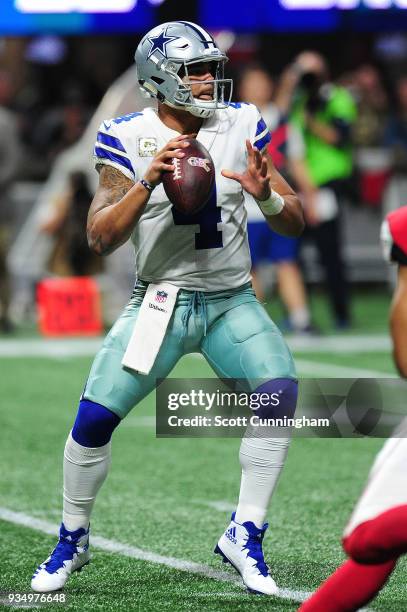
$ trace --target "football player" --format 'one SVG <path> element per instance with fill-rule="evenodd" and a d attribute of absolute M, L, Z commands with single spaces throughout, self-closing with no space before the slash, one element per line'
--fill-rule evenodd
<path fill-rule="evenodd" d="M 63 519 L 57 546 L 33 576 L 32 589 L 44 593 L 62 588 L 70 574 L 89 562 L 89 521 L 96 495 L 109 472 L 112 433 L 126 415 L 155 387 L 157 379 L 165 378 L 185 353 L 201 352 L 219 376 L 247 380 L 248 390 L 280 393 L 280 414 L 293 415 L 297 397 L 297 378 L 291 354 L 282 336 L 254 295 L 250 281 L 250 259 L 246 228 L 245 201 L 254 198 L 272 228 L 288 236 L 299 236 L 304 226 L 301 205 L 295 193 L 275 169 L 265 150 L 271 136 L 255 105 L 231 103 L 226 91 L 232 82 L 223 76 L 226 58 L 206 31 L 191 22 L 177 21 L 157 26 L 141 39 L 135 57 L 141 89 L 158 101 L 158 110 L 151 108 L 102 122 L 95 147 L 95 163 L 101 179 L 89 211 L 87 232 L 90 247 L 101 256 L 111 253 L 130 238 L 135 248 L 137 283 L 129 303 L 106 338 L 93 363 L 80 402 L 76 420 L 66 442 L 64 456 Z M 242 476 L 238 507 L 214 550 L 233 565 L 250 591 L 275 595 L 277 588 L 263 557 L 262 541 L 266 528 L 265 515 L 288 450 L 289 434 L 284 437 L 247 432 L 239 448 Z M 185 217 L 170 204 L 162 185 L 163 173 L 174 171 L 174 159 L 184 157 L 190 137 L 196 136 L 212 155 L 216 173 L 216 186 L 203 211 Z"/>
<path fill-rule="evenodd" d="M 300 612 L 351 612 L 359 609 L 373 598 L 385 584 L 396 564 L 399 557 L 407 552 L 407 479 L 406 474 L 407 452 L 407 418 L 395 433 L 395 437 L 389 439 L 377 457 L 371 470 L 367 484 L 344 531 L 343 546 L 349 558 L 316 592 L 311 598 L 300 607 Z M 382 240 L 386 257 L 398 264 L 398 282 L 394 295 L 391 309 L 390 324 L 394 350 L 394 359 L 401 376 L 407 378 L 407 205 L 387 215 L 382 227 Z"/>

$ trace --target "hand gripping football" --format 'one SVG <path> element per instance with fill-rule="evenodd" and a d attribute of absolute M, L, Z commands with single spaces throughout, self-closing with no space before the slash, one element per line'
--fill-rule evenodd
<path fill-rule="evenodd" d="M 163 175 L 163 184 L 166 195 L 170 201 L 178 211 L 186 215 L 190 215 L 194 214 L 204 207 L 210 196 L 214 186 L 215 176 L 215 171 L 213 161 L 208 151 L 200 142 L 195 139 L 188 139 L 189 146 L 183 149 L 185 156 L 182 158 L 173 158 L 171 162 L 175 167 L 174 171 L 165 172 Z"/>

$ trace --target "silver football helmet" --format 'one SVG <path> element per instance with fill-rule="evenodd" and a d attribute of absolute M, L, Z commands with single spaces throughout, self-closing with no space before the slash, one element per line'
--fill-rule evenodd
<path fill-rule="evenodd" d="M 162 24 L 154 28 L 146 34 L 138 45 L 135 56 L 139 82 L 141 89 L 149 95 L 174 108 L 182 108 L 196 116 L 204 118 L 210 117 L 216 110 L 225 108 L 229 105 L 232 94 L 232 79 L 224 79 L 224 66 L 228 58 L 217 46 L 212 37 L 201 27 L 190 22 L 182 21 L 175 21 Z M 203 62 L 214 62 L 213 79 L 206 81 L 199 81 L 199 84 L 211 84 L 213 88 L 212 100 L 193 98 L 191 86 L 197 82 L 189 79 L 188 66 Z M 224 94 L 228 88 L 228 95 Z"/>

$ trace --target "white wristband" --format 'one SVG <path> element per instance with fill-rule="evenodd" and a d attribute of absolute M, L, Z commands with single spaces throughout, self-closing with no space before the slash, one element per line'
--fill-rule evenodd
<path fill-rule="evenodd" d="M 267 216 L 273 216 L 279 214 L 283 209 L 285 205 L 284 198 L 279 194 L 272 189 L 269 199 L 262 201 L 256 200 L 261 211 Z"/>

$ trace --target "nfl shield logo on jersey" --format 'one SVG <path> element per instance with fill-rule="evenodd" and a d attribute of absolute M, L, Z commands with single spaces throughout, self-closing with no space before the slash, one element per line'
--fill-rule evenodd
<path fill-rule="evenodd" d="M 155 301 L 162 303 L 166 301 L 169 294 L 164 291 L 157 290 L 159 291 L 156 292 Z"/>

